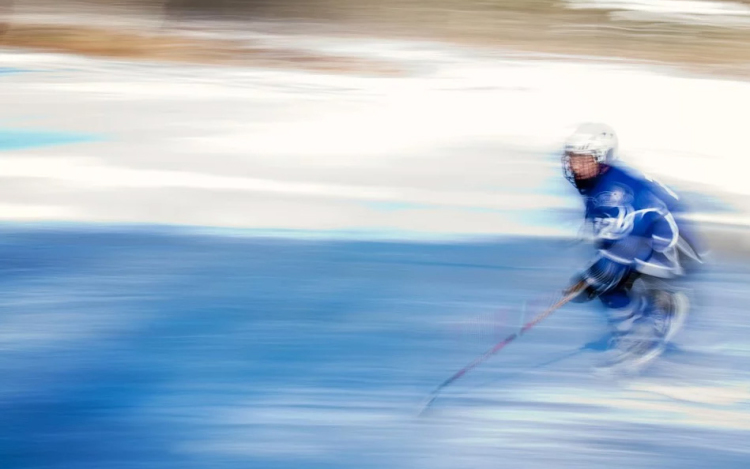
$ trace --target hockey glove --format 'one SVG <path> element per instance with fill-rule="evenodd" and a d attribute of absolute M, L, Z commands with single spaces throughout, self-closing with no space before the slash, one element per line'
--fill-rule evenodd
<path fill-rule="evenodd" d="M 628 267 L 610 260 L 602 256 L 584 272 L 573 278 L 572 284 L 574 285 L 583 280 L 588 286 L 575 298 L 571 301 L 578 302 L 584 302 L 589 301 L 595 298 L 618 285 L 625 277 L 629 270 Z M 573 287 L 571 287 L 564 293 L 569 293 Z"/>

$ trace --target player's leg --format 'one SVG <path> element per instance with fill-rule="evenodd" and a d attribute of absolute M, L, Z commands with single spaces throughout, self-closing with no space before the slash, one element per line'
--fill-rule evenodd
<path fill-rule="evenodd" d="M 680 288 L 677 282 L 645 277 L 644 281 L 646 293 L 647 305 L 646 314 L 651 316 L 655 328 L 661 339 L 666 342 L 671 341 L 678 332 L 682 329 L 690 309 L 690 301 L 686 289 Z"/>
<path fill-rule="evenodd" d="M 600 299 L 607 308 L 607 317 L 611 330 L 612 337 L 609 350 L 605 358 L 606 362 L 619 362 L 637 356 L 645 356 L 658 350 L 660 346 L 661 338 L 655 328 L 654 317 L 651 313 L 651 306 L 650 301 L 643 288 L 634 288 L 635 281 L 640 277 L 634 272 L 613 288 L 600 295 Z"/>

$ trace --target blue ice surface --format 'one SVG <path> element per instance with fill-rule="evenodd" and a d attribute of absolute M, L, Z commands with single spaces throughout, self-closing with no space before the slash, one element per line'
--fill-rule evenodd
<path fill-rule="evenodd" d="M 77 133 L 73 132 L 51 131 L 26 129 L 0 128 L 0 151 L 4 151 L 19 150 L 46 146 L 93 142 L 101 139 L 101 137 L 91 134 Z"/>
<path fill-rule="evenodd" d="M 589 364 L 602 347 L 603 324 L 595 305 L 572 305 L 564 308 L 446 390 L 429 417 L 416 417 L 423 399 L 438 384 L 509 333 L 544 304 L 582 263 L 589 251 L 554 239 L 508 238 L 491 242 L 370 241 L 211 234 L 143 227 L 111 229 L 78 225 L 45 227 L 3 225 L 0 232 L 0 466 L 5 469 L 236 468 L 420 468 L 424 467 L 617 468 L 747 468 L 749 431 L 735 422 L 717 420 L 704 425 L 668 418 L 652 408 L 623 409 L 595 397 L 616 393 L 627 384 L 593 379 Z M 676 350 L 646 377 L 662 384 L 711 378 L 717 383 L 750 379 L 746 344 L 748 268 L 742 264 L 720 264 L 699 275 L 700 284 L 718 290 L 709 315 L 698 313 L 686 329 L 688 337 L 706 336 L 725 346 L 712 352 Z M 656 403 L 701 413 L 736 412 L 740 421 L 750 409 L 747 402 L 719 405 L 683 403 L 659 396 Z M 568 402 L 549 398 L 564 389 L 592 398 L 590 402 Z M 622 402 L 630 404 L 646 397 L 629 395 Z"/>

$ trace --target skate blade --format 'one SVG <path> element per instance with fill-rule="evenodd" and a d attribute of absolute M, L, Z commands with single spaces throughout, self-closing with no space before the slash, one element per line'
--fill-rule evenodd
<path fill-rule="evenodd" d="M 596 374 L 625 373 L 634 373 L 640 371 L 650 364 L 664 352 L 666 348 L 666 342 L 660 342 L 656 347 L 643 354 L 632 353 L 621 356 L 594 367 Z"/>
<path fill-rule="evenodd" d="M 663 340 L 667 343 L 671 341 L 674 337 L 683 327 L 686 319 L 689 306 L 687 297 L 683 294 L 675 294 L 675 301 L 678 303 L 675 309 L 676 313 L 672 319 L 668 330 Z"/>

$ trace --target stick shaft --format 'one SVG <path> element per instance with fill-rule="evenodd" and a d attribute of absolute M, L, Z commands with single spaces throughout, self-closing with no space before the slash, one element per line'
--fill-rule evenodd
<path fill-rule="evenodd" d="M 565 296 L 549 308 L 535 317 L 524 325 L 519 331 L 510 335 L 453 375 L 438 386 L 431 394 L 429 399 L 422 412 L 428 408 L 437 397 L 441 390 L 457 380 L 498 352 L 519 337 L 523 335 L 555 311 L 576 297 L 585 286 L 585 282 L 580 282 L 573 287 L 569 291 Z"/>

